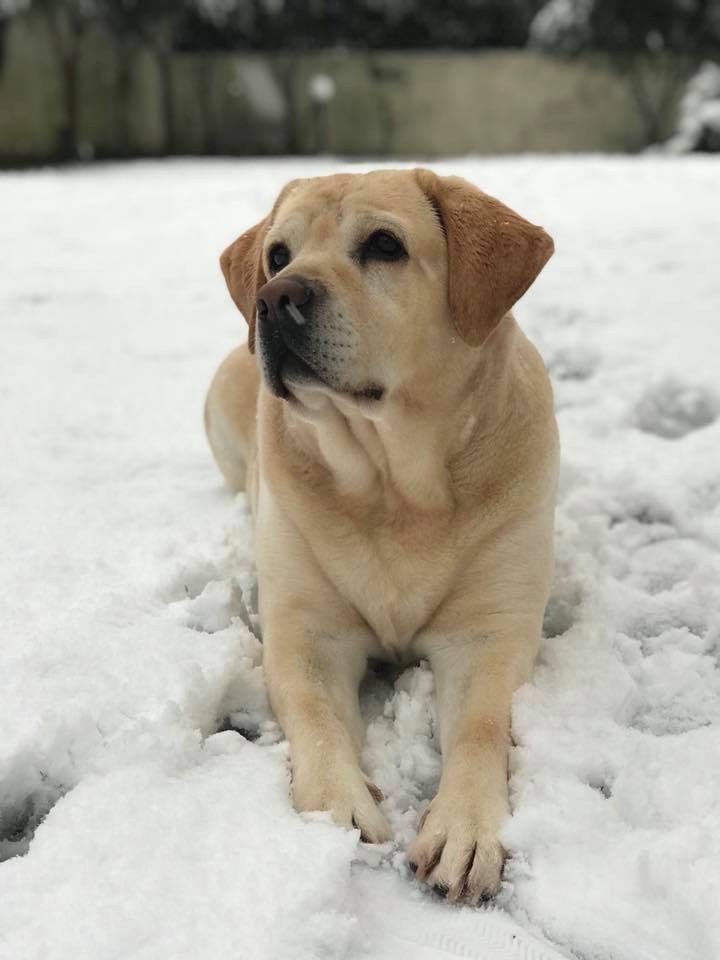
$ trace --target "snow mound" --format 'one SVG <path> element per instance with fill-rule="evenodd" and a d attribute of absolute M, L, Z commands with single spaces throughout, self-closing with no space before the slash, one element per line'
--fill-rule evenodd
<path fill-rule="evenodd" d="M 229 731 L 201 741 L 190 735 L 159 760 L 139 763 L 86 779 L 54 807 L 35 835 L 31 855 L 8 862 L 2 872 L 3 956 L 36 960 L 112 956 L 195 958 L 273 957 L 284 960 L 346 957 L 358 921 L 342 909 L 350 878 L 349 864 L 357 838 L 324 822 L 299 819 L 287 804 L 288 778 L 283 747 L 281 759 Z M 222 865 L 230 861 L 236 866 L 231 879 Z"/>

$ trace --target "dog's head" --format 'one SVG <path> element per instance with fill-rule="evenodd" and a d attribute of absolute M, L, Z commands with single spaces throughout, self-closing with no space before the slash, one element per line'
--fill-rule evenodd
<path fill-rule="evenodd" d="M 285 399 L 304 398 L 316 391 L 335 394 L 357 403 L 373 405 L 414 378 L 422 365 L 442 364 L 449 343 L 460 339 L 470 347 L 479 347 L 534 280 L 554 250 L 549 235 L 459 177 L 441 177 L 426 169 L 377 171 L 366 174 L 346 174 L 293 181 L 284 188 L 269 215 L 230 245 L 221 256 L 221 264 L 230 293 L 249 324 L 249 349 L 257 349 L 265 382 L 272 392 Z"/>

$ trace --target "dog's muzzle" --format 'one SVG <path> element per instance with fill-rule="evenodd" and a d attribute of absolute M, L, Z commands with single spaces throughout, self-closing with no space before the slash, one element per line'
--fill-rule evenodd
<path fill-rule="evenodd" d="M 310 343 L 312 311 L 315 305 L 316 292 L 304 278 L 297 276 L 285 276 L 272 279 L 257 291 L 257 317 L 263 372 L 269 387 L 274 394 L 284 399 L 290 397 L 285 381 L 288 377 L 295 382 L 306 382 L 321 379 L 309 362 L 312 347 Z"/>
<path fill-rule="evenodd" d="M 332 326 L 323 318 L 325 305 L 327 301 L 324 289 L 316 282 L 292 275 L 274 278 L 259 289 L 257 296 L 257 328 L 258 352 L 264 380 L 272 393 L 284 400 L 298 399 L 291 387 L 319 385 L 338 393 L 342 393 L 361 403 L 374 403 L 382 399 L 385 393 L 384 387 L 373 381 L 354 385 L 338 375 L 337 363 L 342 361 L 328 344 L 328 339 L 332 339 Z"/>

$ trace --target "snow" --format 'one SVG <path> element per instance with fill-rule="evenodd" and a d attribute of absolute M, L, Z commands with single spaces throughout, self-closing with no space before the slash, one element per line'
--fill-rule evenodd
<path fill-rule="evenodd" d="M 188 731 L 180 737 L 168 721 L 165 741 L 154 740 L 158 755 L 85 778 L 52 813 L 53 829 L 39 829 L 29 856 L 9 861 L 3 868 L 3 912 L 13 920 L 2 944 L 6 957 L 94 957 L 113 956 L 195 958 L 277 957 L 310 960 L 320 956 L 342 956 L 357 924 L 354 917 L 338 908 L 337 891 L 348 885 L 347 866 L 357 842 L 350 832 L 342 834 L 326 822 L 299 822 L 286 805 L 287 775 L 281 757 L 276 763 L 272 751 L 257 749 L 232 732 L 214 734 L 202 744 Z M 267 832 L 273 840 L 258 850 L 258 837 Z M 282 896 L 278 896 L 278 878 L 282 878 Z"/>
<path fill-rule="evenodd" d="M 515 312 L 544 354 L 554 381 L 563 452 L 557 523 L 557 574 L 535 677 L 516 695 L 511 763 L 512 816 L 502 837 L 510 855 L 497 908 L 474 910 L 441 903 L 407 875 L 402 853 L 440 776 L 431 675 L 424 666 L 372 674 L 364 688 L 367 771 L 382 789 L 397 843 L 370 849 L 320 815 L 296 815 L 288 802 L 287 748 L 269 710 L 262 681 L 247 505 L 225 491 L 205 445 L 201 414 L 204 391 L 219 360 L 245 332 L 218 273 L 217 254 L 232 237 L 261 217 L 286 179 L 339 167 L 328 161 L 177 161 L 0 175 L 2 281 L 0 556 L 3 635 L 0 664 L 0 960 L 246 958 L 254 960 L 575 957 L 621 960 L 706 960 L 720 954 L 720 669 L 720 396 L 717 367 L 720 350 L 717 193 L 720 167 L 711 157 L 646 156 L 642 158 L 568 157 L 446 161 L 436 169 L 469 177 L 554 234 L 558 253 Z"/>
<path fill-rule="evenodd" d="M 673 153 L 682 153 L 697 150 L 705 150 L 716 151 L 720 150 L 720 65 L 709 61 L 703 63 L 689 81 L 679 107 L 679 114 L 676 134 L 666 143 L 666 149 Z"/>
<path fill-rule="evenodd" d="M 334 98 L 336 91 L 336 87 L 334 79 L 328 74 L 319 73 L 313 75 L 310 79 L 308 86 L 308 90 L 311 98 L 316 104 L 324 104 L 329 102 Z"/>
<path fill-rule="evenodd" d="M 595 0 L 548 0 L 534 16 L 529 29 L 529 41 L 531 46 L 569 54 L 575 53 L 586 44 L 590 36 L 590 20 L 595 4 Z"/>

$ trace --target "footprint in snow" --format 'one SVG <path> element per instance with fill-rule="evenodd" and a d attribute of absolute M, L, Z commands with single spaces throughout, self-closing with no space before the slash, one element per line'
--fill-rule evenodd
<path fill-rule="evenodd" d="M 576 345 L 576 346 L 560 348 L 548 357 L 547 364 L 549 372 L 554 379 L 560 381 L 586 381 L 594 375 L 600 363 L 600 357 L 597 352 L 584 346 Z"/>
<path fill-rule="evenodd" d="M 584 598 L 581 584 L 569 576 L 564 576 L 557 579 L 546 607 L 543 623 L 543 635 L 549 639 L 561 636 L 569 631 L 576 621 Z"/>
<path fill-rule="evenodd" d="M 714 422 L 717 418 L 720 411 L 720 402 L 717 396 L 708 389 L 700 385 L 690 385 L 672 378 L 666 378 L 647 389 L 636 406 L 633 419 L 638 427 L 645 432 L 669 439 L 677 439 Z"/>
<path fill-rule="evenodd" d="M 36 830 L 55 804 L 67 791 L 59 785 L 51 783 L 43 774 L 38 774 L 39 780 L 37 787 L 34 791 L 14 797 L 5 794 L 0 801 L 0 863 L 17 856 L 22 856 L 27 853 Z"/>

